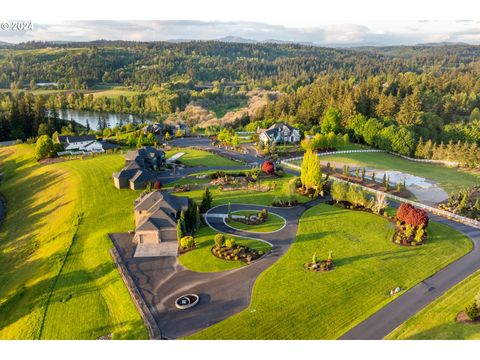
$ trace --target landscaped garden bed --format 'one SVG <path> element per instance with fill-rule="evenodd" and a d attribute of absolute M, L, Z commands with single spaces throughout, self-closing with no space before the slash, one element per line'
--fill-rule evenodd
<path fill-rule="evenodd" d="M 263 251 L 259 250 L 252 249 L 245 246 L 236 244 L 235 239 L 233 238 L 225 239 L 225 236 L 222 234 L 217 234 L 214 239 L 215 245 L 211 250 L 213 255 L 223 260 L 242 261 L 248 264 L 255 260 L 259 259 L 261 257 L 265 254 Z"/>
<path fill-rule="evenodd" d="M 313 254 L 312 261 L 304 263 L 303 267 L 304 267 L 305 270 L 315 272 L 326 272 L 330 271 L 334 269 L 334 266 L 332 252 L 330 251 L 327 259 L 325 260 L 318 260 L 315 253 L 314 256 Z"/>

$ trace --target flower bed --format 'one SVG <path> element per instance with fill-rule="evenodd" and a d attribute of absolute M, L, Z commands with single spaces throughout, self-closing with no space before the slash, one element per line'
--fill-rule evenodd
<path fill-rule="evenodd" d="M 277 200 L 279 199 L 272 201 L 272 206 L 277 207 L 294 207 L 298 205 L 299 204 L 298 200 Z"/>
<path fill-rule="evenodd" d="M 334 269 L 334 266 L 332 252 L 330 251 L 327 259 L 325 260 L 317 260 L 316 254 L 313 255 L 312 261 L 304 263 L 303 268 L 308 271 L 319 272 L 325 272 L 330 271 Z"/>
<path fill-rule="evenodd" d="M 230 247 L 226 246 L 219 247 L 215 246 L 211 249 L 213 255 L 221 259 L 225 260 L 238 261 L 242 261 L 248 264 L 250 262 L 258 259 L 264 255 L 264 252 L 251 249 L 242 245 L 234 245 Z"/>
<path fill-rule="evenodd" d="M 308 262 L 304 264 L 304 268 L 309 271 L 320 272 L 325 272 L 333 270 L 334 266 L 333 262 L 329 264 L 327 260 L 323 260 L 316 263 L 310 262 Z"/>

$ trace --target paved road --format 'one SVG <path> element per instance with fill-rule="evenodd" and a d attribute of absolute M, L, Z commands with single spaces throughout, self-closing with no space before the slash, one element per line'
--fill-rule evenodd
<path fill-rule="evenodd" d="M 212 209 L 207 218 L 210 225 L 218 231 L 238 236 L 253 237 L 270 242 L 273 246 L 271 252 L 249 265 L 235 270 L 212 273 L 205 273 L 193 272 L 182 267 L 175 257 L 133 258 L 134 248 L 131 234 L 110 234 L 130 274 L 141 292 L 157 323 L 164 338 L 178 338 L 190 335 L 227 318 L 247 308 L 250 304 L 253 285 L 258 276 L 280 258 L 288 249 L 295 238 L 299 219 L 304 211 L 321 202 L 317 200 L 291 208 L 269 208 L 270 212 L 286 218 L 286 227 L 274 233 L 254 234 L 233 229 L 225 225 L 222 218 L 217 215 L 227 213 L 227 204 Z M 194 308 L 187 310 L 179 310 L 175 308 L 174 303 L 175 299 L 186 293 L 195 293 L 200 295 L 200 303 Z M 232 211 L 243 210 L 251 210 L 260 211 L 265 206 L 232 204 Z"/>

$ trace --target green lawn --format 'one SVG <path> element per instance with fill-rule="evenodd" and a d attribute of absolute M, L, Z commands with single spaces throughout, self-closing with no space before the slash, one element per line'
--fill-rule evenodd
<path fill-rule="evenodd" d="M 106 235 L 110 232 L 127 231 L 133 227 L 133 200 L 139 194 L 132 191 L 119 191 L 112 186 L 111 174 L 124 166 L 124 158 L 120 155 L 104 155 L 86 160 L 77 160 L 47 165 L 39 165 L 32 157 L 33 146 L 23 145 L 0 150 L 6 178 L 2 190 L 10 204 L 17 205 L 9 208 L 7 219 L 1 229 L 0 278 L 0 338 L 33 339 L 94 339 L 110 333 L 116 338 L 147 338 L 148 334 L 124 284 L 118 273 L 109 253 L 112 243 Z"/>
<path fill-rule="evenodd" d="M 194 149 L 190 149 L 180 148 L 182 149 L 177 149 L 167 150 L 166 155 L 167 159 L 176 154 L 180 152 L 186 153 L 182 156 L 178 160 L 188 166 L 206 166 L 210 167 L 217 166 L 240 166 L 244 165 L 239 162 L 234 161 L 206 151 L 198 150 Z"/>
<path fill-rule="evenodd" d="M 403 324 L 386 337 L 388 339 L 422 339 L 449 340 L 480 339 L 480 323 L 472 324 L 460 324 L 455 321 L 456 315 L 465 308 L 466 305 L 470 305 L 473 300 L 480 289 L 480 270 L 462 282 L 448 291 L 438 299 Z"/>
<path fill-rule="evenodd" d="M 281 178 L 270 180 L 260 180 L 264 182 L 276 183 L 276 188 L 265 192 L 238 190 L 229 191 L 219 190 L 217 186 L 211 186 L 209 187 L 213 197 L 213 206 L 222 204 L 235 203 L 251 204 L 271 206 L 274 199 L 283 197 L 282 190 L 282 186 L 284 182 L 287 182 L 294 176 L 290 174 L 286 174 Z M 179 196 L 188 196 L 200 204 L 204 190 L 201 189 L 175 194 Z M 294 198 L 301 202 L 306 202 L 310 199 L 300 195 L 295 195 Z"/>
<path fill-rule="evenodd" d="M 253 232 L 272 232 L 281 229 L 285 223 L 284 219 L 270 212 L 267 219 L 264 223 L 257 225 L 248 225 L 234 219 L 228 222 L 228 225 L 234 228 L 241 230 Z M 231 214 L 242 216 L 253 215 L 257 215 L 257 212 L 253 211 L 235 211 Z"/>
<path fill-rule="evenodd" d="M 371 167 L 379 169 L 394 170 L 400 171 L 427 178 L 438 182 L 443 189 L 448 193 L 457 192 L 459 188 L 464 188 L 472 186 L 480 182 L 480 173 L 471 173 L 440 165 L 420 163 L 406 160 L 397 156 L 386 153 L 354 153 L 350 154 L 342 154 L 330 156 L 322 156 L 321 161 L 330 161 L 333 165 L 335 162 L 344 163 L 349 163 L 356 164 L 360 166 Z"/>
<path fill-rule="evenodd" d="M 446 226 L 432 222 L 429 226 L 429 240 L 426 245 L 414 248 L 401 247 L 392 243 L 393 226 L 387 219 L 369 213 L 346 210 L 337 207 L 321 204 L 307 211 L 301 219 L 297 236 L 289 251 L 270 268 L 261 274 L 254 286 L 251 305 L 244 311 L 189 337 L 193 339 L 335 339 L 363 320 L 390 301 L 389 290 L 397 286 L 409 288 L 469 251 L 472 245 L 468 238 Z M 316 253 L 319 259 L 326 259 L 329 250 L 333 251 L 336 268 L 330 273 L 316 273 L 306 272 L 302 265 Z"/>
<path fill-rule="evenodd" d="M 211 253 L 211 249 L 214 245 L 213 239 L 216 233 L 216 232 L 206 225 L 200 229 L 195 237 L 197 248 L 187 253 L 183 254 L 178 258 L 180 263 L 185 267 L 193 271 L 200 272 L 216 272 L 230 270 L 245 266 L 245 263 L 241 261 L 232 261 L 220 259 L 216 257 Z M 258 250 L 266 252 L 270 251 L 271 247 L 270 245 L 264 242 L 257 240 L 234 237 L 237 243 Z M 226 235 L 228 239 L 231 236 Z"/>

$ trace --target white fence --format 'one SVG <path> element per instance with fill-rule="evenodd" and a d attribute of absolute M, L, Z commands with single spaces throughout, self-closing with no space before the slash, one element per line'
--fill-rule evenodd
<path fill-rule="evenodd" d="M 366 150 L 352 150 L 336 151 L 320 153 L 317 154 L 319 157 L 333 155 L 343 154 L 360 153 L 370 153 L 383 152 L 387 152 L 383 150 L 368 149 Z M 292 161 L 302 160 L 304 156 L 300 156 L 296 157 L 287 159 L 281 161 L 281 163 L 288 163 Z"/>
<path fill-rule="evenodd" d="M 441 160 L 421 159 L 413 158 L 399 154 L 391 152 L 388 152 L 392 155 L 397 156 L 410 161 L 424 163 L 436 164 L 440 164 L 452 167 L 456 167 L 460 164 L 459 163 L 454 161 Z"/>
<path fill-rule="evenodd" d="M 364 189 L 364 190 L 374 194 L 384 194 L 388 198 L 398 202 L 408 203 L 412 205 L 434 214 L 468 225 L 475 227 L 480 229 L 480 221 L 475 220 L 468 218 L 443 210 L 430 206 L 394 195 L 376 190 L 370 188 L 362 185 L 354 184 L 354 185 Z M 280 162 L 284 165 L 300 172 L 301 171 L 301 167 L 297 165 L 290 163 L 288 159 Z M 347 181 L 333 176 L 329 176 L 331 180 L 340 182 L 345 183 L 350 183 Z"/>

